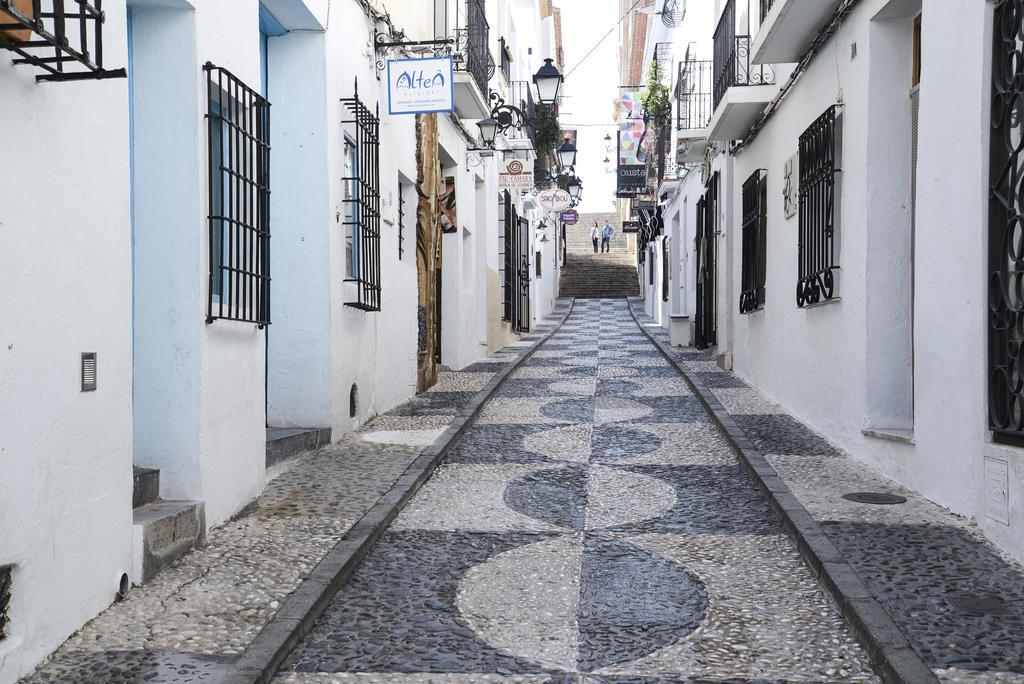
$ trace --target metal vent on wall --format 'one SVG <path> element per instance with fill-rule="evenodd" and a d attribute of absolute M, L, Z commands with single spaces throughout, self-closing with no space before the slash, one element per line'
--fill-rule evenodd
<path fill-rule="evenodd" d="M 81 391 L 95 391 L 97 387 L 97 354 L 86 352 L 81 354 Z"/>

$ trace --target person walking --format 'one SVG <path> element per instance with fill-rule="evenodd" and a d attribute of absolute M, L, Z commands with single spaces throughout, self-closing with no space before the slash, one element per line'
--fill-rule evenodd
<path fill-rule="evenodd" d="M 598 252 L 599 238 L 599 228 L 598 223 L 595 219 L 591 232 L 591 235 L 594 251 L 596 254 Z"/>
<path fill-rule="evenodd" d="M 602 253 L 610 251 L 610 239 L 614 232 L 614 229 L 611 224 L 607 222 L 602 232 L 601 247 L 601 251 Z"/>

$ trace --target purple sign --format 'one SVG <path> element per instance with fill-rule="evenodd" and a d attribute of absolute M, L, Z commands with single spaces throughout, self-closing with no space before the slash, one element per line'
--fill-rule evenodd
<path fill-rule="evenodd" d="M 562 212 L 560 217 L 562 222 L 568 225 L 574 225 L 578 222 L 579 218 L 578 212 L 574 210 L 568 210 Z"/>

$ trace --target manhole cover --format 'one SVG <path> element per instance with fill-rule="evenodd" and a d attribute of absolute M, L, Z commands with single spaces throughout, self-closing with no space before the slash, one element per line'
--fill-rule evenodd
<path fill-rule="evenodd" d="M 901 496 L 886 493 L 868 492 L 857 492 L 843 495 L 843 498 L 850 501 L 860 503 L 880 505 L 890 505 L 906 503 L 907 499 Z"/>
<path fill-rule="evenodd" d="M 960 611 L 967 612 L 985 614 L 1003 614 L 1007 612 L 1007 608 L 1004 602 L 1000 598 L 968 595 L 953 595 L 946 598 L 947 602 L 955 609 Z"/>

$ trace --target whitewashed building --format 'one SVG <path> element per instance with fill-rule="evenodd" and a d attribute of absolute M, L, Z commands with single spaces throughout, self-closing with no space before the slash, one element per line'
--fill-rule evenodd
<path fill-rule="evenodd" d="M 454 112 L 437 114 L 438 196 L 447 208 L 435 302 L 438 341 L 431 363 L 460 369 L 516 339 L 553 309 L 558 280 L 555 225 L 529 192 L 508 193 L 516 231 L 506 226 L 499 172 L 505 157 L 520 156 L 532 171 L 536 150 L 529 130 L 509 129 L 492 150 L 482 149 L 476 122 L 492 113 L 491 90 L 506 100 L 530 99 L 528 82 L 545 57 L 557 51 L 555 20 L 549 4 L 534 0 L 108 0 L 87 22 L 88 45 L 70 40 L 59 63 L 26 44 L 41 39 L 62 45 L 50 18 L 40 27 L 30 15 L 32 3 L 15 1 L 0 19 L 0 125 L 7 132 L 0 172 L 0 461 L 0 683 L 13 682 L 132 584 L 146 581 L 257 495 L 278 459 L 343 434 L 416 394 L 424 334 L 417 262 L 418 116 L 393 111 L 387 61 L 434 56 L 452 59 Z M 513 322 L 504 305 L 514 299 L 522 318 Z M 504 259 L 514 236 L 518 261 Z M 158 533 L 170 526 L 174 543 Z"/>
<path fill-rule="evenodd" d="M 691 316 L 689 343 L 714 350 L 722 366 L 729 367 L 816 430 L 885 475 L 978 522 L 987 535 L 1017 557 L 1024 557 L 1024 464 L 1017 355 L 1021 347 L 1014 292 L 1019 267 L 1014 244 L 1016 153 L 1005 141 L 1019 135 L 1020 119 L 1009 115 L 1014 88 L 996 55 L 1011 54 L 1020 28 L 1019 2 L 916 0 L 717 0 L 710 20 L 690 2 L 683 30 L 700 32 L 682 74 L 700 74 L 710 65 L 710 78 L 685 78 L 679 90 L 678 160 L 690 167 L 673 196 L 689 229 L 685 249 L 669 260 L 679 284 L 671 290 L 673 309 Z M 709 97 L 710 114 L 700 107 Z"/>

